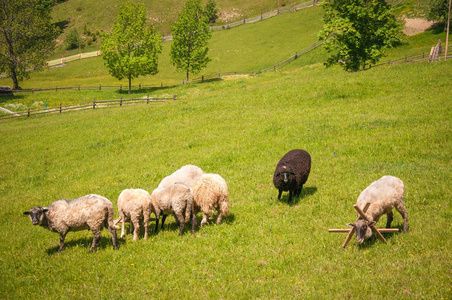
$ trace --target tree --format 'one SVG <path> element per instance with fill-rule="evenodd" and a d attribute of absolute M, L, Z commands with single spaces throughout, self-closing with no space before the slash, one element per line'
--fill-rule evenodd
<path fill-rule="evenodd" d="M 449 7 L 449 1 L 447 0 L 431 0 L 430 3 L 430 9 L 428 13 L 428 19 L 432 21 L 438 21 L 446 24 L 445 25 L 444 30 L 446 30 L 447 26 L 448 13 Z"/>
<path fill-rule="evenodd" d="M 55 45 L 54 40 L 57 37 L 58 31 L 51 21 L 50 13 L 53 1 L 45 0 L 0 0 L 0 72 L 6 72 L 11 78 L 13 82 L 13 89 L 20 89 L 19 82 L 29 77 L 27 69 L 32 68 L 40 68 L 44 66 L 47 59 L 53 50 Z"/>
<path fill-rule="evenodd" d="M 402 25 L 396 18 L 390 6 L 383 0 L 331 0 L 331 2 L 325 1 L 322 4 L 325 11 L 324 19 L 325 23 L 322 30 L 319 33 L 319 39 L 325 41 L 323 46 L 331 55 L 324 64 L 328 67 L 335 64 L 341 64 L 346 71 L 356 71 L 360 69 L 365 69 L 368 64 L 375 64 L 380 58 L 384 56 L 384 52 L 387 48 L 394 47 L 403 41 Z"/>
<path fill-rule="evenodd" d="M 80 47 L 82 42 L 79 34 L 76 28 L 73 28 L 69 33 L 66 38 L 65 42 L 66 44 L 66 49 L 69 50 L 76 49 Z"/>
<path fill-rule="evenodd" d="M 160 35 L 155 31 L 154 26 L 146 27 L 146 17 L 145 8 L 143 4 L 136 5 L 132 3 L 124 3 L 121 6 L 116 20 L 112 29 L 112 33 L 107 33 L 102 36 L 102 40 L 101 49 L 105 65 L 108 69 L 110 74 L 119 80 L 124 78 L 128 78 L 129 84 L 128 92 L 131 92 L 131 80 L 142 75 L 154 75 L 158 73 L 158 55 L 161 51 L 161 46 Z"/>
<path fill-rule="evenodd" d="M 190 72 L 194 74 L 199 73 L 202 68 L 205 68 L 210 59 L 207 55 L 208 49 L 207 44 L 212 35 L 210 28 L 209 21 L 200 3 L 200 0 L 188 0 L 182 10 L 172 27 L 173 43 L 170 52 L 171 62 L 179 72 L 186 72 L 186 80 L 188 81 Z"/>
<path fill-rule="evenodd" d="M 206 3 L 205 13 L 209 21 L 209 23 L 215 23 L 218 18 L 218 11 L 216 7 L 216 3 L 215 0 L 208 0 L 207 5 Z"/>

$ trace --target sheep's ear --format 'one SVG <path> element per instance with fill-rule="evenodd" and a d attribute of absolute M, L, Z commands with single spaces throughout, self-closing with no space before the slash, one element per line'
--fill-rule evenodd
<path fill-rule="evenodd" d="M 282 173 L 277 173 L 275 177 L 279 177 L 281 174 Z"/>
<path fill-rule="evenodd" d="M 294 172 L 290 172 L 291 175 L 295 175 L 295 173 Z"/>
<path fill-rule="evenodd" d="M 28 211 L 22 213 L 25 215 L 30 215 L 30 212 Z"/>
<path fill-rule="evenodd" d="M 43 208 L 43 213 L 47 213 L 48 212 L 48 208 Z"/>
<path fill-rule="evenodd" d="M 351 227 L 356 228 L 356 227 L 355 223 L 349 223 L 348 226 Z"/>
<path fill-rule="evenodd" d="M 376 221 L 373 221 L 369 223 L 368 226 L 374 226 L 376 223 Z"/>

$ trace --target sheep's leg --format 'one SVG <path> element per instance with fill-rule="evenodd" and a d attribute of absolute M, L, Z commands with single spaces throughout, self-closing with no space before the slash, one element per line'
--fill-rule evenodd
<path fill-rule="evenodd" d="M 124 238 L 125 236 L 125 225 L 126 221 L 125 221 L 126 219 L 124 213 L 123 214 L 121 210 L 120 215 L 120 219 L 122 220 L 121 231 L 121 236 L 119 237 Z"/>
<path fill-rule="evenodd" d="M 164 223 L 166 219 L 166 218 L 168 215 L 167 214 L 163 214 L 162 217 L 161 231 L 162 230 L 163 230 Z"/>
<path fill-rule="evenodd" d="M 61 252 L 63 248 L 66 234 L 68 233 L 66 232 L 64 233 L 60 233 L 60 241 L 59 248 L 58 252 Z"/>
<path fill-rule="evenodd" d="M 109 231 L 112 238 L 113 245 L 114 249 L 118 249 L 119 247 L 117 240 L 117 234 L 116 230 L 107 226 L 107 230 Z"/>
<path fill-rule="evenodd" d="M 181 236 L 184 232 L 185 223 L 185 219 L 183 215 L 184 214 L 176 214 L 176 218 L 179 222 L 179 236 Z"/>
<path fill-rule="evenodd" d="M 291 189 L 289 192 L 289 198 L 288 202 L 290 203 L 292 200 L 293 192 Z"/>
<path fill-rule="evenodd" d="M 282 189 L 279 189 L 278 200 L 280 200 L 282 193 Z"/>
<path fill-rule="evenodd" d="M 95 247 L 99 245 L 100 243 L 101 238 L 101 234 L 100 230 L 96 228 L 97 229 L 92 228 L 93 236 L 94 234 L 93 243 L 91 247 L 89 252 L 92 253 L 94 251 Z"/>
<path fill-rule="evenodd" d="M 147 239 L 148 237 L 148 232 L 149 224 L 150 214 L 146 213 L 144 213 L 144 217 L 143 222 L 145 234 L 144 235 L 144 239 Z"/>
<path fill-rule="evenodd" d="M 390 228 L 391 224 L 393 220 L 393 213 L 391 210 L 388 214 L 387 212 L 387 219 L 386 228 Z"/>
<path fill-rule="evenodd" d="M 201 223 L 200 227 L 201 225 L 201 227 L 206 224 L 208 224 L 207 218 L 208 218 L 207 214 L 203 212 L 203 217 Z"/>
<path fill-rule="evenodd" d="M 216 218 L 216 223 L 217 225 L 221 222 L 222 218 L 223 215 L 221 210 L 219 210 L 218 213 L 217 220 Z"/>
<path fill-rule="evenodd" d="M 156 221 L 155 219 L 156 222 L 155 227 L 155 231 L 154 229 L 155 235 L 158 231 L 158 227 L 160 215 L 160 213 L 161 212 L 157 211 L 155 213 L 156 219 L 155 217 Z"/>
<path fill-rule="evenodd" d="M 398 212 L 402 215 L 404 221 L 403 224 L 403 233 L 406 233 L 408 229 L 408 215 L 405 207 L 403 202 L 402 202 L 395 207 Z"/>
<path fill-rule="evenodd" d="M 192 211 L 191 217 L 192 227 L 192 233 L 195 233 L 196 229 L 197 222 L 196 213 L 195 215 Z"/>
<path fill-rule="evenodd" d="M 129 223 L 133 224 L 134 229 L 133 234 L 133 241 L 134 241 L 138 240 L 140 229 L 140 220 L 136 216 L 132 216 L 131 218 L 131 222 Z"/>

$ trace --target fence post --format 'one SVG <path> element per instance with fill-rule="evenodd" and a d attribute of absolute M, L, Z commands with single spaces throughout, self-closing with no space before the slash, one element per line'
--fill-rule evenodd
<path fill-rule="evenodd" d="M 298 55 L 296 51 L 295 55 L 295 59 L 297 59 Z"/>
<path fill-rule="evenodd" d="M 407 62 L 407 55 L 405 55 L 405 62 Z"/>
<path fill-rule="evenodd" d="M 243 24 L 246 24 L 246 17 L 244 15 Z"/>
<path fill-rule="evenodd" d="M 261 13 L 260 20 L 262 21 L 263 20 L 263 16 L 262 11 L 261 9 Z"/>
<path fill-rule="evenodd" d="M 161 82 L 161 87 L 163 87 L 163 82 Z"/>
<path fill-rule="evenodd" d="M 93 109 L 95 109 L 96 103 L 95 98 L 93 101 Z"/>
<path fill-rule="evenodd" d="M 202 77 L 201 80 L 202 78 L 201 82 L 204 82 L 204 75 L 202 75 Z"/>
<path fill-rule="evenodd" d="M 62 111 L 62 103 L 60 103 L 60 114 Z"/>
<path fill-rule="evenodd" d="M 32 89 L 32 94 L 34 94 L 34 89 Z"/>
<path fill-rule="evenodd" d="M 173 95 L 173 100 L 176 100 L 176 95 Z"/>
<path fill-rule="evenodd" d="M 120 84 L 120 91 L 122 91 L 122 84 Z"/>
<path fill-rule="evenodd" d="M 30 117 L 30 108 L 28 108 L 28 111 L 27 116 Z"/>
<path fill-rule="evenodd" d="M 55 91 L 57 92 L 57 87 L 56 85 Z"/>
<path fill-rule="evenodd" d="M 99 86 L 99 90 L 101 90 L 101 83 Z"/>
<path fill-rule="evenodd" d="M 139 85 L 139 90 L 141 90 L 141 82 Z"/>
<path fill-rule="evenodd" d="M 149 102 L 149 93 L 147 96 L 147 105 Z"/>
<path fill-rule="evenodd" d="M 80 86 L 79 84 L 78 89 L 80 92 Z"/>
<path fill-rule="evenodd" d="M 122 101 L 123 97 L 121 95 L 120 100 L 120 108 L 122 105 Z"/>

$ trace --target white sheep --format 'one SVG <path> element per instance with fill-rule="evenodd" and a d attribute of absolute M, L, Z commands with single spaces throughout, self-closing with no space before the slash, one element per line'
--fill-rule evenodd
<path fill-rule="evenodd" d="M 106 226 L 112 237 L 114 249 L 118 249 L 117 237 L 116 230 L 120 228 L 113 224 L 114 211 L 112 203 L 106 198 L 99 195 L 91 194 L 76 199 L 68 200 L 59 200 L 52 203 L 46 207 L 34 207 L 23 214 L 29 215 L 33 225 L 39 225 L 54 232 L 58 232 L 60 236 L 60 243 L 58 252 L 62 251 L 66 234 L 70 231 L 91 230 L 94 236 L 92 245 L 89 252 L 93 252 L 96 246 L 100 244 L 101 236 L 101 230 Z"/>
<path fill-rule="evenodd" d="M 150 194 L 146 191 L 142 189 L 124 189 L 119 196 L 117 205 L 118 205 L 119 218 L 113 222 L 115 224 L 122 221 L 121 234 L 121 238 L 125 237 L 125 223 L 130 220 L 130 232 L 134 231 L 133 241 L 136 241 L 138 238 L 140 230 L 140 223 L 143 222 L 145 234 L 144 235 L 144 239 L 148 239 L 148 230 L 151 212 L 151 199 Z"/>
<path fill-rule="evenodd" d="M 162 230 L 166 218 L 168 214 L 173 213 L 179 224 L 179 235 L 183 234 L 185 223 L 191 219 L 192 225 L 192 232 L 194 232 L 196 224 L 196 216 L 192 213 L 193 205 L 193 194 L 190 187 L 182 183 L 175 183 L 167 186 L 161 187 L 154 190 L 151 195 L 151 205 L 156 217 L 155 233 L 157 233 L 160 214 L 162 214 L 162 224 L 161 226 Z"/>
<path fill-rule="evenodd" d="M 178 183 L 183 183 L 187 185 L 191 188 L 193 188 L 201 177 L 203 172 L 199 167 L 192 165 L 185 165 L 170 175 L 169 175 L 162 179 L 158 187 L 162 187 L 167 186 L 171 184 Z"/>
<path fill-rule="evenodd" d="M 219 212 L 216 220 L 216 224 L 220 223 L 223 216 L 227 216 L 229 213 L 229 205 L 228 188 L 225 180 L 219 174 L 203 174 L 201 178 L 193 189 L 194 203 L 194 214 L 196 215 L 199 211 L 203 211 L 203 218 L 201 223 L 201 227 L 208 223 L 207 219 L 211 219 L 215 209 Z"/>
<path fill-rule="evenodd" d="M 348 224 L 348 225 L 356 229 L 356 238 L 358 243 L 361 243 L 372 235 L 372 231 L 369 225 L 375 225 L 383 214 L 387 214 L 387 221 L 386 228 L 389 228 L 393 219 L 393 214 L 392 209 L 394 208 L 403 216 L 403 232 L 406 233 L 408 229 L 408 215 L 403 201 L 404 193 L 404 184 L 399 178 L 392 176 L 385 176 L 374 182 L 361 192 L 357 200 L 357 204 L 360 209 L 363 210 L 367 203 L 370 203 L 368 210 L 364 213 L 368 219 L 368 222 L 360 218 L 357 222 Z"/>

